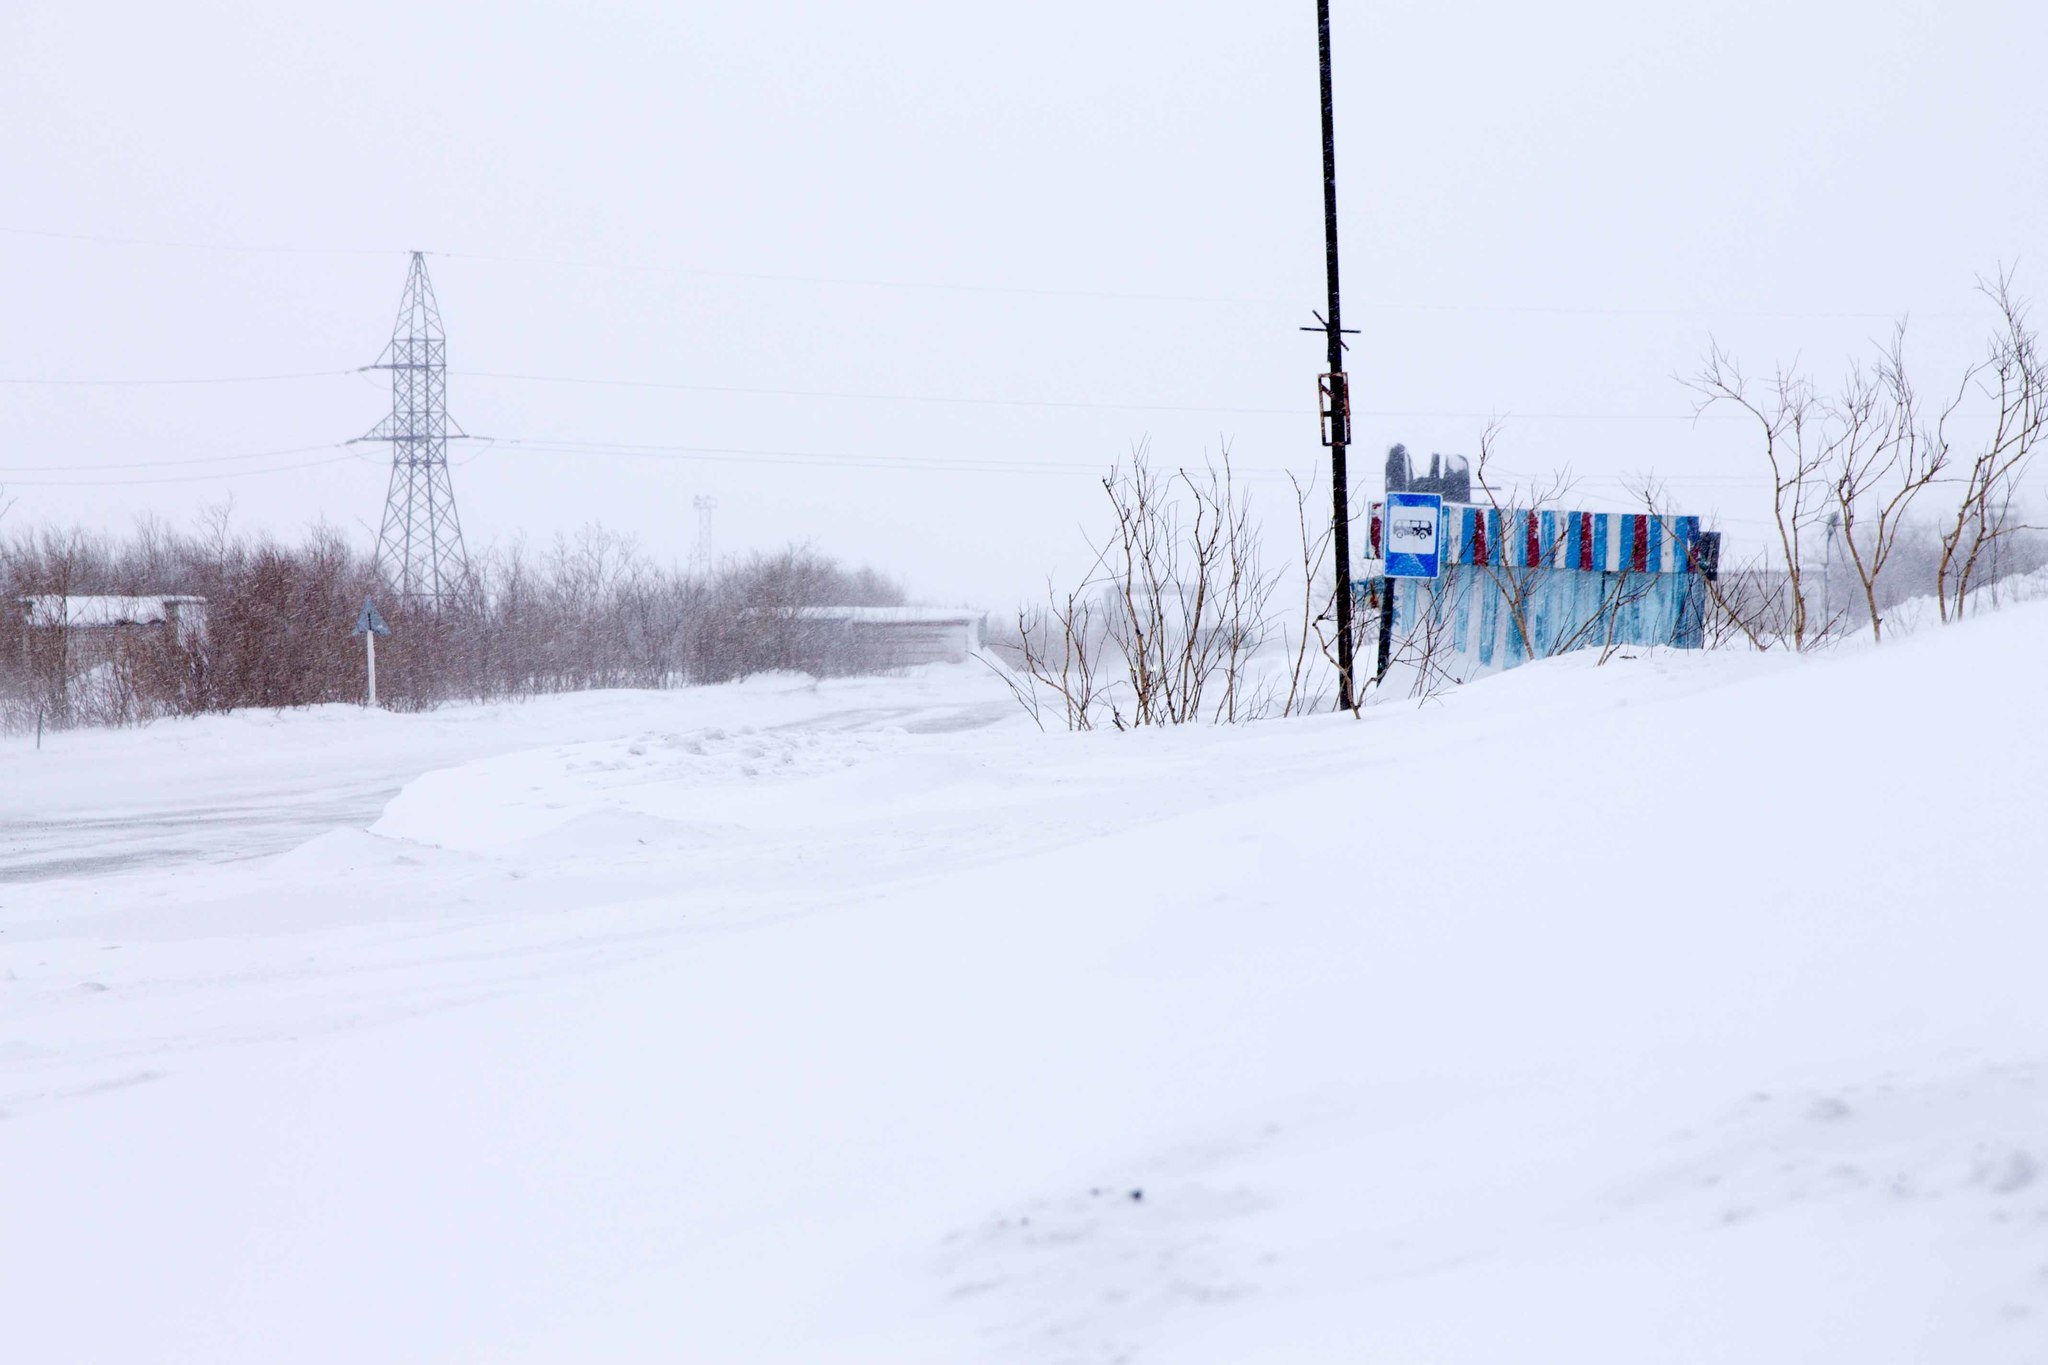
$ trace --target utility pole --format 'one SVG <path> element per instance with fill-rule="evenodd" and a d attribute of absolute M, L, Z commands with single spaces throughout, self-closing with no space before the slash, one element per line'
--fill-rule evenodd
<path fill-rule="evenodd" d="M 1347 710 L 1354 707 L 1354 675 L 1346 450 L 1349 442 L 1350 401 L 1343 359 L 1345 329 L 1341 325 L 1330 20 L 1329 0 L 1318 0 L 1327 292 L 1327 315 L 1317 315 L 1319 326 L 1301 330 L 1326 332 L 1328 368 L 1321 381 L 1324 441 L 1331 448 L 1336 627 L 1338 639 L 1338 705 Z"/>

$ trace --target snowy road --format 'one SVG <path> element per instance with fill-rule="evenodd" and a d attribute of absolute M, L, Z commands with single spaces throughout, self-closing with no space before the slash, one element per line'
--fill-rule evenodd
<path fill-rule="evenodd" d="M 759 720 L 794 729 L 936 732 L 977 728 L 1015 717 L 1015 704 L 1001 697 L 920 695 L 915 683 L 890 691 L 866 682 L 817 687 L 804 680 L 746 688 L 747 699 L 730 717 L 731 688 L 673 694 L 665 707 L 643 694 L 589 694 L 515 705 L 373 719 L 374 736 L 366 736 L 348 708 L 167 724 L 140 736 L 95 732 L 50 734 L 39 749 L 23 738 L 0 738 L 0 758 L 9 779 L 0 785 L 0 885 L 242 859 L 283 852 L 332 829 L 367 827 L 405 784 L 427 771 L 518 748 L 577 740 L 633 720 L 670 723 Z"/>

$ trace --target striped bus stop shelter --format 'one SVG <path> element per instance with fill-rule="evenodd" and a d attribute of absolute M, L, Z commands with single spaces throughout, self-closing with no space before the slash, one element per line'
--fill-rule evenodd
<path fill-rule="evenodd" d="M 1509 509 L 1471 504 L 1446 504 L 1443 517 L 1442 576 L 1436 580 L 1397 579 L 1393 586 L 1395 636 L 1412 646 L 1421 641 L 1443 662 L 1456 662 L 1465 676 L 1585 648 L 1629 645 L 1698 648 L 1702 643 L 1707 581 L 1716 569 L 1719 535 L 1702 530 L 1699 517 Z M 1382 503 L 1371 507 L 1371 542 L 1375 558 L 1382 557 Z"/>

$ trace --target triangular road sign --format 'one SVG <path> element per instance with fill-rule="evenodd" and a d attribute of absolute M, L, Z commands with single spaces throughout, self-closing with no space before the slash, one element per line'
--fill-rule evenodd
<path fill-rule="evenodd" d="M 357 622 L 352 633 L 356 636 L 371 634 L 387 636 L 391 634 L 391 628 L 378 611 L 371 600 L 366 598 Z"/>

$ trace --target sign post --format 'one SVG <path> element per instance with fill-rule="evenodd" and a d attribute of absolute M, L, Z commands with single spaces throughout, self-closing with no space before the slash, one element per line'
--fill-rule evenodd
<path fill-rule="evenodd" d="M 1443 513 L 1443 497 L 1438 493 L 1388 492 L 1383 511 L 1384 576 L 1381 581 L 1382 600 L 1376 677 L 1383 679 L 1390 663 L 1394 617 L 1393 580 L 1403 578 L 1434 580 L 1440 575 Z"/>
<path fill-rule="evenodd" d="M 367 679 L 366 707 L 373 709 L 377 707 L 377 690 L 375 640 L 380 635 L 389 635 L 392 631 L 370 599 L 366 598 L 357 622 L 352 633 L 365 639 L 366 649 Z"/>

